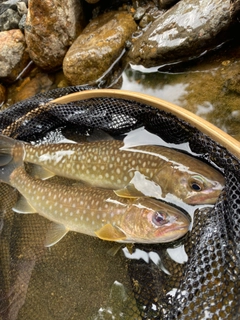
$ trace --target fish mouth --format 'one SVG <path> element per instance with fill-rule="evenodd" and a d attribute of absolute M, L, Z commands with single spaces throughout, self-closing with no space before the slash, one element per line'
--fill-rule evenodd
<path fill-rule="evenodd" d="M 192 195 L 189 195 L 186 199 L 186 203 L 190 204 L 191 205 L 211 204 L 215 204 L 216 203 L 222 189 L 212 189 L 210 190 L 204 191 L 204 192 Z M 213 193 L 210 198 L 209 196 L 209 193 Z M 211 192 L 214 191 L 216 192 Z"/>
<path fill-rule="evenodd" d="M 165 228 L 163 229 L 165 230 L 158 230 L 156 233 L 156 239 L 157 237 L 162 238 L 161 241 L 162 242 L 170 242 L 178 239 L 185 235 L 188 231 L 189 229 L 190 221 L 187 222 L 177 226 L 177 224 L 174 226 L 172 225 Z M 166 236 L 165 237 L 162 235 L 166 234 Z M 160 242 L 159 240 L 161 239 L 158 239 L 159 243 Z M 176 232 L 176 234 L 173 233 Z"/>

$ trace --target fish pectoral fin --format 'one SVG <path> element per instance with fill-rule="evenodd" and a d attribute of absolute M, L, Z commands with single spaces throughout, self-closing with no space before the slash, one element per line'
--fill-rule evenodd
<path fill-rule="evenodd" d="M 61 240 L 67 233 L 69 230 L 62 224 L 58 224 L 53 222 L 51 225 L 51 226 L 46 235 L 45 244 L 44 242 L 45 247 L 49 247 L 55 244 Z"/>
<path fill-rule="evenodd" d="M 31 176 L 35 176 L 33 177 L 44 180 L 48 179 L 54 176 L 56 176 L 54 175 L 56 174 L 51 171 L 45 168 L 40 165 L 34 164 L 31 169 L 30 174 L 31 172 Z"/>
<path fill-rule="evenodd" d="M 21 195 L 20 196 L 12 209 L 15 212 L 24 214 L 35 213 L 37 212 L 29 203 L 25 197 Z"/>
<path fill-rule="evenodd" d="M 134 184 L 130 184 L 128 185 L 122 189 L 114 190 L 114 193 L 118 196 L 124 198 L 136 198 L 144 196 L 144 194 L 135 188 Z"/>
<path fill-rule="evenodd" d="M 118 241 L 126 239 L 126 235 L 121 230 L 116 227 L 115 227 L 109 223 L 105 225 L 100 229 L 95 232 L 95 233 L 97 237 L 103 240 L 110 241 Z"/>

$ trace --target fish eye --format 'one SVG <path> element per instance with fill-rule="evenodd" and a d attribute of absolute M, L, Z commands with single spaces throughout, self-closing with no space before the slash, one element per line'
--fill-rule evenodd
<path fill-rule="evenodd" d="M 165 213 L 160 211 L 155 211 L 157 212 L 154 212 L 152 219 L 153 224 L 157 226 L 161 226 L 167 223 L 168 222 L 166 218 L 166 214 Z"/>
<path fill-rule="evenodd" d="M 192 190 L 198 192 L 204 189 L 205 184 L 205 180 L 200 176 L 193 176 L 191 181 L 190 182 L 190 186 Z"/>
<path fill-rule="evenodd" d="M 201 191 L 201 189 L 202 189 L 200 185 L 195 182 L 194 181 L 191 185 L 191 188 L 195 191 Z"/>

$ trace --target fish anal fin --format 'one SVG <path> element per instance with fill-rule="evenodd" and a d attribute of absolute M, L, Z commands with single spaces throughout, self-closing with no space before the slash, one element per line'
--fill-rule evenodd
<path fill-rule="evenodd" d="M 144 196 L 144 194 L 136 189 L 134 185 L 132 184 L 130 184 L 128 185 L 122 189 L 114 190 L 114 193 L 118 196 L 124 198 L 136 198 Z"/>
<path fill-rule="evenodd" d="M 46 235 L 45 244 L 44 242 L 45 247 L 49 247 L 54 245 L 58 242 L 66 235 L 69 230 L 62 224 L 54 223 L 54 221 L 51 225 L 51 226 Z"/>
<path fill-rule="evenodd" d="M 105 225 L 100 229 L 95 232 L 95 233 L 97 237 L 103 240 L 110 241 L 119 241 L 124 240 L 126 239 L 126 235 L 119 229 L 115 227 L 109 223 Z"/>
<path fill-rule="evenodd" d="M 24 214 L 35 213 L 37 212 L 29 203 L 25 197 L 21 195 L 20 195 L 16 203 L 12 209 L 15 212 Z"/>
<path fill-rule="evenodd" d="M 36 164 L 32 165 L 30 173 L 31 173 L 31 176 L 35 176 L 33 177 L 44 180 L 48 179 L 54 176 L 56 176 L 54 175 L 56 174 L 51 171 L 45 168 L 40 165 L 39 165 Z"/>

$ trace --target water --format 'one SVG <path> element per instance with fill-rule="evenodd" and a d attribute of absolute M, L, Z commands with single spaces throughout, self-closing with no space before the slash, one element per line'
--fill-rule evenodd
<path fill-rule="evenodd" d="M 240 102 L 240 86 L 239 75 L 240 71 L 239 44 L 234 41 L 221 47 L 205 56 L 201 57 L 200 59 L 171 68 L 166 66 L 159 69 L 155 68 L 147 69 L 141 66 L 130 65 L 125 71 L 123 75 L 123 81 L 121 89 L 145 93 L 162 99 L 178 105 L 190 111 L 207 120 L 234 137 L 240 141 L 240 112 L 239 108 Z"/>
<path fill-rule="evenodd" d="M 110 256 L 108 252 L 112 244 L 79 234 L 71 233 L 56 246 L 51 249 L 43 260 L 33 255 L 28 256 L 28 265 L 32 273 L 30 285 L 26 289 L 24 297 L 14 293 L 15 301 L 23 301 L 23 305 L 16 307 L 16 303 L 11 304 L 13 319 L 35 319 L 36 314 L 48 319 L 66 319 L 66 315 L 71 319 L 88 319 L 113 319 L 113 315 L 119 319 L 137 319 L 138 313 L 134 299 L 131 295 L 128 271 L 126 267 L 126 259 L 133 260 L 143 260 L 146 265 L 152 263 L 162 272 L 169 275 L 171 271 L 162 261 L 161 251 L 167 251 L 173 261 L 181 265 L 187 260 L 184 245 L 168 248 L 147 251 L 143 248 L 139 248 L 132 254 L 126 249 L 120 249 L 114 257 Z M 141 67 L 129 66 L 123 74 L 121 89 L 146 93 L 174 103 L 193 112 L 214 124 L 240 141 L 240 113 L 239 104 L 240 100 L 238 88 L 238 73 L 240 73 L 240 62 L 237 51 L 239 45 L 235 44 L 212 53 L 209 57 L 205 57 L 185 68 L 180 68 L 175 72 L 160 72 L 155 69 L 145 69 Z M 24 257 L 25 244 L 21 239 L 34 237 L 29 231 L 32 227 L 31 223 L 36 223 L 33 217 L 26 216 L 20 226 L 14 234 L 19 236 L 15 255 L 18 265 L 15 271 L 16 275 L 12 279 L 15 290 L 20 278 L 23 277 L 26 266 L 20 263 Z M 7 264 L 4 268 L 5 275 L 11 272 L 11 267 Z M 127 308 L 124 303 L 117 307 L 117 302 L 128 300 Z M 179 148 L 189 151 L 188 144 Z M 127 313 L 132 308 L 135 316 Z M 18 222 L 20 218 L 15 215 L 14 220 Z M 8 91 L 14 90 L 15 84 Z M 195 212 L 192 207 L 191 216 Z"/>

